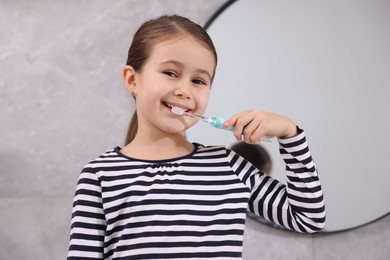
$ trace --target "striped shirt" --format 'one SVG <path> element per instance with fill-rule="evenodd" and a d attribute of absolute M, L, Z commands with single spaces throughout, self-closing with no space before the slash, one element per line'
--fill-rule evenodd
<path fill-rule="evenodd" d="M 300 232 L 315 232 L 324 228 L 325 210 L 322 192 L 316 169 L 308 148 L 303 130 L 297 136 L 287 139 L 279 139 L 280 153 L 286 164 L 287 186 L 259 171 L 247 161 L 232 151 L 221 146 L 204 146 L 194 142 L 195 149 L 191 154 L 178 158 L 166 160 L 150 161 L 131 158 L 121 154 L 119 146 L 105 153 L 85 166 L 80 175 L 73 204 L 71 232 L 68 259 L 242 259 L 243 237 L 247 210 L 286 228 Z"/>

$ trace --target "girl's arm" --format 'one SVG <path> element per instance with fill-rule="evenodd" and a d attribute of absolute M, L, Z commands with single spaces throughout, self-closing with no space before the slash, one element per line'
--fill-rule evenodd
<path fill-rule="evenodd" d="M 259 110 L 252 109 L 235 115 L 225 122 L 225 127 L 234 126 L 234 134 L 237 140 L 241 140 L 243 134 L 245 142 L 252 143 L 259 143 L 261 136 L 274 136 L 278 138 L 282 157 L 286 164 L 286 171 L 288 182 L 286 186 L 271 178 L 266 176 L 263 173 L 251 174 L 248 179 L 248 173 L 238 173 L 242 178 L 246 178 L 245 182 L 251 190 L 251 197 L 249 203 L 249 208 L 252 212 L 283 226 L 301 232 L 314 232 L 320 230 L 324 227 L 325 219 L 325 209 L 322 191 L 316 168 L 307 145 L 304 132 L 298 128 L 290 118 L 277 114 Z"/>
<path fill-rule="evenodd" d="M 70 243 L 68 255 L 68 260 L 79 259 L 103 259 L 103 250 L 104 236 L 106 228 L 106 223 L 102 205 L 101 190 L 100 182 L 95 173 L 88 172 L 88 168 L 84 168 L 80 175 L 76 190 L 73 206 L 71 226 Z"/>
<path fill-rule="evenodd" d="M 237 153 L 232 156 L 235 162 L 234 169 L 244 169 L 237 173 L 246 185 L 250 188 L 251 192 L 249 203 L 249 210 L 257 215 L 261 216 L 275 223 L 295 231 L 312 233 L 320 230 L 324 227 L 325 221 L 325 209 L 322 191 L 316 168 L 307 145 L 305 135 L 303 131 L 298 128 L 298 135 L 285 139 L 279 139 L 280 152 L 282 157 L 286 164 L 287 185 L 282 184 L 261 172 L 242 158 L 237 160 Z"/>

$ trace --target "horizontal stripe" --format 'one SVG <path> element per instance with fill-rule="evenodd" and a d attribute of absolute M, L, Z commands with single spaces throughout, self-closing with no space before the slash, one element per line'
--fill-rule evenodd
<path fill-rule="evenodd" d="M 161 252 L 153 253 L 147 253 L 143 254 L 131 255 L 131 259 L 137 260 L 152 259 L 189 259 L 221 259 L 225 260 L 234 259 L 241 259 L 243 253 L 237 252 L 232 252 L 230 248 L 226 248 L 226 251 L 206 252 L 198 252 L 194 253 L 190 252 L 170 253 Z M 113 260 L 128 259 L 126 255 L 122 257 L 114 257 Z"/>
<path fill-rule="evenodd" d="M 316 232 L 324 226 L 325 212 L 321 187 L 315 166 L 306 142 L 304 132 L 300 131 L 299 135 L 290 139 L 279 140 L 281 156 L 286 164 L 287 186 L 267 176 L 234 152 L 223 147 L 215 146 L 206 147 L 195 143 L 195 152 L 185 156 L 162 161 L 138 160 L 121 155 L 119 147 L 109 151 L 87 164 L 81 172 L 74 198 L 69 252 L 68 259 L 92 259 L 96 258 L 113 259 L 241 259 L 246 213 L 247 209 L 288 229 L 300 232 Z"/>

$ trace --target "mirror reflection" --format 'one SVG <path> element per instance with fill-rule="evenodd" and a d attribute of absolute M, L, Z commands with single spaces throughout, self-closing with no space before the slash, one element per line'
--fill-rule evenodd
<path fill-rule="evenodd" d="M 287 115 L 294 119 L 298 125 L 305 129 L 313 157 L 318 167 L 325 195 L 327 211 L 326 231 L 339 231 L 359 226 L 381 217 L 390 211 L 390 174 L 387 166 L 390 128 L 389 104 L 390 90 L 390 32 L 387 28 L 390 24 L 390 3 L 386 1 L 293 1 L 267 1 L 244 0 L 235 1 L 212 22 L 208 30 L 219 52 L 219 63 L 206 114 L 220 116 L 227 118 L 239 111 L 256 107 L 265 110 Z M 190 140 L 193 135 L 201 143 L 232 145 L 235 141 L 230 132 L 213 129 L 204 130 L 208 125 L 198 124 L 187 133 Z M 278 153 L 277 142 L 263 142 L 264 147 L 269 151 L 273 163 L 271 173 L 273 177 L 285 182 L 283 164 Z"/>

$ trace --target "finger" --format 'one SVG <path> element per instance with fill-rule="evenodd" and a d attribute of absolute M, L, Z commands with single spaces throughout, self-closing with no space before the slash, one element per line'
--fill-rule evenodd
<path fill-rule="evenodd" d="M 251 142 L 254 144 L 259 144 L 261 142 L 261 138 L 264 134 L 264 128 L 262 124 L 260 124 L 253 133 L 250 137 Z"/>
<path fill-rule="evenodd" d="M 244 131 L 248 141 L 249 142 L 252 144 L 259 144 L 261 140 L 261 137 L 264 133 L 264 128 L 261 121 L 260 120 L 256 120 L 246 127 Z"/>
<path fill-rule="evenodd" d="M 249 112 L 241 112 L 236 114 L 227 120 L 224 124 L 225 127 L 229 127 L 233 126 L 234 128 L 233 133 L 238 142 L 239 141 L 243 138 L 242 137 L 244 128 L 249 121 L 250 123 L 251 118 L 246 114 Z"/>
<path fill-rule="evenodd" d="M 254 119 L 251 121 L 246 125 L 245 126 L 243 131 L 244 139 L 246 142 L 251 143 L 253 142 L 253 138 L 252 136 L 256 134 L 256 130 L 257 130 L 260 124 L 260 121 L 256 119 Z"/>
<path fill-rule="evenodd" d="M 247 115 L 244 115 L 237 120 L 235 127 L 235 134 L 243 136 L 245 141 L 248 142 L 250 137 L 256 129 L 259 122 L 255 119 Z"/>
<path fill-rule="evenodd" d="M 242 112 L 238 113 L 233 116 L 227 120 L 225 121 L 224 126 L 228 128 L 228 127 L 235 126 L 238 119 L 240 117 L 244 114 L 245 114 L 245 112 Z"/>

